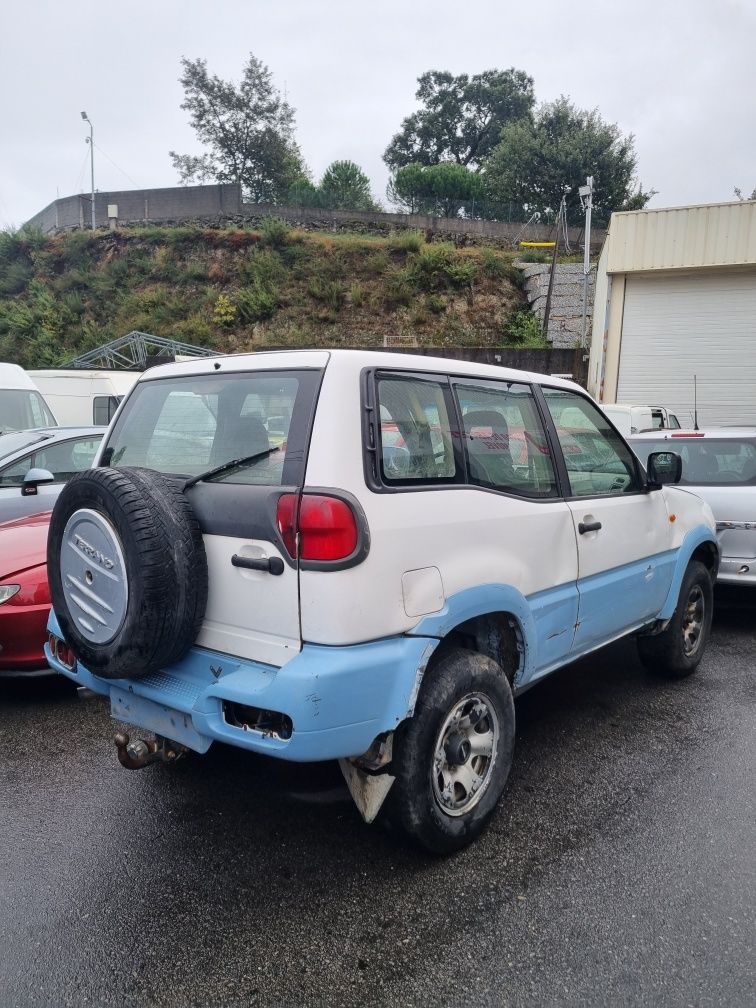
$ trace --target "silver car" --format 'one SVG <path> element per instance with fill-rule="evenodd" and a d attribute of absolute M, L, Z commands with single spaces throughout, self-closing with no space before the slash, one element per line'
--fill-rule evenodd
<path fill-rule="evenodd" d="M 90 468 L 106 427 L 48 427 L 0 435 L 0 523 L 30 514 L 51 510 L 60 491 L 67 480 L 75 473 Z"/>
<path fill-rule="evenodd" d="M 682 460 L 682 477 L 678 486 L 688 488 L 703 498 L 711 507 L 716 520 L 721 559 L 717 579 L 719 583 L 756 585 L 756 428 L 724 428 L 693 431 L 655 431 L 631 436 L 627 439 L 645 467 L 650 452 L 670 450 L 680 455 Z"/>

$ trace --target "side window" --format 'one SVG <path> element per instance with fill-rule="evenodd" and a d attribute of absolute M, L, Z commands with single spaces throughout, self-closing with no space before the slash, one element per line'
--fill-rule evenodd
<path fill-rule="evenodd" d="M 33 466 L 33 455 L 29 455 L 10 464 L 4 468 L 0 470 L 0 486 L 5 487 L 21 487 L 24 476 Z"/>
<path fill-rule="evenodd" d="M 114 415 L 123 396 L 108 396 L 102 395 L 93 397 L 93 424 L 100 426 L 107 426 Z"/>
<path fill-rule="evenodd" d="M 88 438 L 58 442 L 36 452 L 34 456 L 34 467 L 45 469 L 52 473 L 55 478 L 56 482 L 65 482 L 74 474 L 90 467 L 99 443 L 99 439 Z"/>
<path fill-rule="evenodd" d="M 78 439 L 73 444 L 71 455 L 74 471 L 79 472 L 91 468 L 92 463 L 100 444 L 101 438 Z"/>
<path fill-rule="evenodd" d="M 463 434 L 471 483 L 527 497 L 554 497 L 557 493 L 555 473 L 546 437 L 531 389 L 526 384 L 493 382 L 482 385 L 455 383 L 455 390 L 462 418 Z"/>
<path fill-rule="evenodd" d="M 631 450 L 611 427 L 602 413 L 590 400 L 568 390 L 543 388 L 543 394 L 555 425 L 564 457 L 572 496 L 594 496 L 638 492 L 641 488 L 639 471 Z"/>
<path fill-rule="evenodd" d="M 379 457 L 382 479 L 389 484 L 415 485 L 419 483 L 454 482 L 457 474 L 457 468 L 445 394 L 446 386 L 436 381 L 413 378 L 378 376 L 377 391 L 380 416 L 380 450 Z"/>

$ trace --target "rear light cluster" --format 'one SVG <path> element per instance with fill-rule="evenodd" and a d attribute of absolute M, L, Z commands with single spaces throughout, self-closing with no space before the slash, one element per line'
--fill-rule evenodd
<path fill-rule="evenodd" d="M 48 638 L 48 642 L 51 653 L 62 665 L 71 671 L 75 669 L 77 660 L 75 655 L 68 645 L 63 641 L 51 633 Z"/>
<path fill-rule="evenodd" d="M 288 553 L 294 559 L 317 561 L 338 561 L 350 557 L 356 550 L 358 543 L 358 530 L 356 516 L 348 503 L 336 497 L 312 494 L 285 494 L 279 498 L 277 510 L 277 526 Z"/>

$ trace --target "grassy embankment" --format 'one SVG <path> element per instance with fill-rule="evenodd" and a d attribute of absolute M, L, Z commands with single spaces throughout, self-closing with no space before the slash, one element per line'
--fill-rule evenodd
<path fill-rule="evenodd" d="M 420 233 L 399 232 L 386 238 L 357 235 L 326 235 L 293 230 L 273 219 L 262 230 L 147 227 L 113 232 L 76 232 L 49 238 L 18 232 L 0 232 L 0 359 L 32 367 L 59 365 L 71 357 L 135 330 L 231 352 L 273 346 L 383 346 L 385 337 L 422 347 L 540 345 L 530 316 L 517 316 L 526 306 L 512 254 L 489 246 L 459 248 L 441 242 L 426 243 Z"/>

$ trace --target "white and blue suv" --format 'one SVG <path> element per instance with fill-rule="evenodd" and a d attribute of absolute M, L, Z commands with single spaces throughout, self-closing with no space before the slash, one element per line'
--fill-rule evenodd
<path fill-rule="evenodd" d="M 215 740 L 291 761 L 339 760 L 356 803 L 367 821 L 379 816 L 428 850 L 442 854 L 460 848 L 479 835 L 503 794 L 512 759 L 515 731 L 514 697 L 548 673 L 624 635 L 636 634 L 643 662 L 662 673 L 684 677 L 699 664 L 708 638 L 718 551 L 712 512 L 695 494 L 667 485 L 680 477 L 680 459 L 670 450 L 651 456 L 646 473 L 621 436 L 581 388 L 565 380 L 462 361 L 349 350 L 304 350 L 210 358 L 153 368 L 141 377 L 113 420 L 92 470 L 72 477 L 55 504 L 49 542 L 49 575 L 53 602 L 47 656 L 51 665 L 82 686 L 109 697 L 113 718 L 144 730 L 145 738 L 115 737 L 121 763 L 132 768 L 208 749 Z"/>

